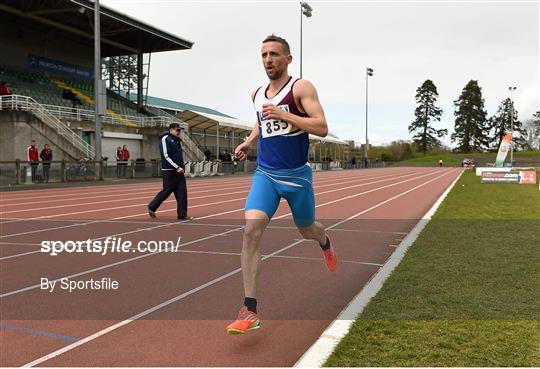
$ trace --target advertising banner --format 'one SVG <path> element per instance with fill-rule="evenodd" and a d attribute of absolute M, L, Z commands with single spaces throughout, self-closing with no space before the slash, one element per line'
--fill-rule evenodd
<path fill-rule="evenodd" d="M 89 80 L 93 79 L 94 73 L 92 69 L 76 65 L 65 63 L 61 61 L 34 55 L 29 53 L 28 58 L 28 64 L 29 68 L 34 69 L 48 71 L 52 73 L 64 75 L 73 77 L 73 78 Z"/>
<path fill-rule="evenodd" d="M 506 134 L 503 138 L 501 142 L 495 163 L 495 167 L 502 167 L 508 153 L 512 139 L 512 134 Z"/>
<path fill-rule="evenodd" d="M 536 184 L 536 171 L 505 172 L 496 172 L 482 171 L 481 183 L 502 183 L 509 184 L 507 183 L 522 184 Z"/>

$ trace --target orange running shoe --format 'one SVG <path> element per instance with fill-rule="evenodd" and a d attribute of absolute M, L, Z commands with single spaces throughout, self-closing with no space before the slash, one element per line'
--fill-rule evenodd
<path fill-rule="evenodd" d="M 226 329 L 228 333 L 233 335 L 242 334 L 247 331 L 256 329 L 260 328 L 260 323 L 259 314 L 249 311 L 245 305 L 240 310 L 238 314 L 237 320 L 230 324 Z"/>
<path fill-rule="evenodd" d="M 330 246 L 328 250 L 323 250 L 325 264 L 328 270 L 328 271 L 333 272 L 336 270 L 338 262 L 338 258 L 336 254 L 335 250 L 332 244 L 330 242 Z M 331 240 L 327 237 L 328 243 Z"/>

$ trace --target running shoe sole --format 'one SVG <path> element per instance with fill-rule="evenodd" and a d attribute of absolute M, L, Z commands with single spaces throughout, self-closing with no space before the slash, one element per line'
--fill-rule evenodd
<path fill-rule="evenodd" d="M 260 321 L 257 321 L 257 322 L 245 331 L 238 329 L 231 328 L 227 330 L 227 333 L 233 335 L 238 335 L 246 333 L 248 331 L 258 329 L 260 328 Z"/>

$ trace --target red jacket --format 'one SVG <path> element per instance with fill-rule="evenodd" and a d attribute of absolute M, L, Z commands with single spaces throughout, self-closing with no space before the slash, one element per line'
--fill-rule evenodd
<path fill-rule="evenodd" d="M 130 156 L 129 153 L 128 149 L 126 148 L 121 151 L 122 156 L 122 160 L 124 161 L 128 161 Z"/>
<path fill-rule="evenodd" d="M 39 160 L 38 149 L 34 146 L 29 146 L 27 150 L 27 160 L 30 161 L 37 161 Z"/>
<path fill-rule="evenodd" d="M 0 86 L 0 96 L 7 95 L 11 95 L 12 93 L 11 89 L 9 87 L 5 86 Z"/>

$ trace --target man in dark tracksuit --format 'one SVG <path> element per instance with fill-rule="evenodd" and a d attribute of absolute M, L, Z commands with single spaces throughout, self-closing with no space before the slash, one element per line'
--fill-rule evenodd
<path fill-rule="evenodd" d="M 180 138 L 181 128 L 178 123 L 170 123 L 168 132 L 163 132 L 160 136 L 160 148 L 163 184 L 163 188 L 148 205 L 148 213 L 152 218 L 156 218 L 156 212 L 160 205 L 169 197 L 171 193 L 174 193 L 177 203 L 177 217 L 181 220 L 191 220 L 194 218 L 187 215 L 187 191 L 186 182 L 184 174 L 184 163 Z"/>

